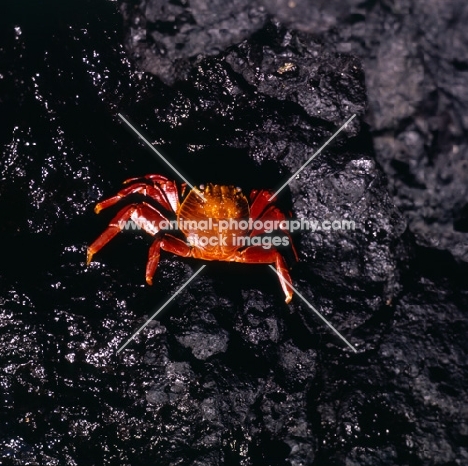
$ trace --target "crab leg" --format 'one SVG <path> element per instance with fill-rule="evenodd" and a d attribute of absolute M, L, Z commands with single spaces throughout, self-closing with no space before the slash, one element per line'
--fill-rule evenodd
<path fill-rule="evenodd" d="M 268 204 L 274 202 L 277 198 L 273 198 L 270 202 L 269 199 L 271 196 L 272 192 L 265 190 L 258 190 L 254 189 L 250 194 L 250 199 L 251 203 L 250 212 L 251 217 L 254 219 L 258 218 L 262 212 Z"/>
<path fill-rule="evenodd" d="M 147 175 L 140 177 L 135 177 L 133 178 L 127 179 L 122 183 L 125 184 L 132 183 L 136 181 L 149 180 L 154 183 L 155 182 L 165 182 L 170 181 L 169 179 L 161 175 L 155 174 L 147 174 Z"/>
<path fill-rule="evenodd" d="M 88 247 L 87 254 L 87 265 L 91 262 L 94 254 L 98 252 L 102 248 L 120 232 L 125 228 L 126 222 L 132 220 L 141 228 L 153 236 L 157 234 L 160 230 L 159 226 L 160 222 L 167 219 L 158 212 L 155 208 L 148 204 L 144 203 L 140 204 L 132 204 L 119 211 L 117 215 L 111 220 L 108 226 L 100 236 Z"/>
<path fill-rule="evenodd" d="M 271 204 L 264 212 L 260 217 L 259 221 L 260 220 L 263 222 L 270 220 L 280 222 L 287 219 L 285 215 L 275 206 Z M 288 236 L 289 240 L 289 244 L 290 244 L 296 260 L 299 260 L 297 252 L 295 248 L 290 234 L 288 230 L 283 228 L 279 228 L 282 232 Z M 249 236 L 251 237 L 256 236 L 260 234 L 265 233 L 265 229 L 253 229 Z"/>
<path fill-rule="evenodd" d="M 283 258 L 279 252 L 274 250 L 267 250 L 259 246 L 251 246 L 237 253 L 235 260 L 238 262 L 249 263 L 275 263 L 276 268 L 279 275 L 280 283 L 286 297 L 285 302 L 288 303 L 291 301 L 293 295 L 293 291 L 289 283 L 291 283 L 291 278 L 285 262 Z"/>
<path fill-rule="evenodd" d="M 145 183 L 138 183 L 131 186 L 126 187 L 120 191 L 115 195 L 99 203 L 95 207 L 95 213 L 99 213 L 100 211 L 109 207 L 115 204 L 125 197 L 129 195 L 135 194 L 139 194 L 150 197 L 154 199 L 158 202 L 166 209 L 170 211 L 173 210 L 165 195 L 163 191 L 159 186 L 155 186 L 149 185 Z"/>
<path fill-rule="evenodd" d="M 192 254 L 192 248 L 185 242 L 171 235 L 167 234 L 161 238 L 157 238 L 150 247 L 149 252 L 148 260 L 146 268 L 146 282 L 150 285 L 152 285 L 152 280 L 159 263 L 161 249 L 183 257 L 190 257 Z"/>
<path fill-rule="evenodd" d="M 143 184 L 150 182 L 155 187 L 159 187 L 164 193 L 171 206 L 172 210 L 177 213 L 179 206 L 179 199 L 177 187 L 176 183 L 161 175 L 154 174 L 150 174 L 143 177 L 133 178 L 125 180 L 124 184 L 132 183 L 138 181 Z"/>

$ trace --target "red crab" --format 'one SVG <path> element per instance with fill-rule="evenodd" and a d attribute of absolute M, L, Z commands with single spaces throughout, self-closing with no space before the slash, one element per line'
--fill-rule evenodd
<path fill-rule="evenodd" d="M 159 262 L 161 249 L 183 257 L 191 257 L 206 260 L 231 261 L 247 263 L 275 263 L 281 286 L 285 294 L 287 304 L 292 300 L 293 290 L 289 284 L 291 280 L 285 260 L 273 244 L 268 248 L 263 245 L 240 246 L 236 239 L 240 237 L 246 238 L 253 242 L 262 240 L 266 228 L 258 227 L 260 222 L 276 221 L 277 229 L 282 230 L 288 240 L 281 244 L 290 244 L 297 261 L 297 256 L 288 231 L 279 225 L 286 217 L 270 199 L 272 192 L 265 190 L 252 190 L 248 200 L 240 188 L 232 186 L 212 184 L 201 185 L 188 191 L 185 183 L 181 185 L 180 194 L 176 183 L 160 175 L 153 174 L 127 180 L 123 184 L 132 183 L 112 197 L 97 204 L 95 208 L 96 213 L 115 204 L 122 199 L 133 194 L 141 194 L 147 198 L 141 202 L 130 204 L 118 212 L 101 235 L 87 249 L 87 264 L 91 262 L 93 256 L 115 236 L 125 228 L 126 223 L 131 221 L 156 238 L 149 250 L 149 256 L 146 268 L 146 281 L 150 285 Z M 178 228 L 189 242 L 188 243 L 168 233 L 168 218 L 161 212 L 160 208 L 168 213 L 172 212 L 176 214 Z M 230 229 L 223 228 L 230 219 L 239 223 L 231 222 Z M 257 227 L 253 226 L 258 219 Z"/>

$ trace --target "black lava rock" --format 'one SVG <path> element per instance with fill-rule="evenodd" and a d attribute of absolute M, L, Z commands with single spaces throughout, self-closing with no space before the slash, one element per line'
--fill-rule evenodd
<path fill-rule="evenodd" d="M 0 112 L 2 244 L 0 318 L 1 411 L 0 462 L 6 465 L 348 465 L 464 465 L 467 457 L 466 398 L 467 267 L 465 262 L 466 218 L 463 158 L 465 154 L 463 20 L 467 8 L 453 0 L 437 10 L 417 2 L 293 2 L 210 4 L 203 2 L 130 2 L 49 0 L 40 4 L 9 4 L 0 19 Z M 156 172 L 181 182 L 178 176 L 135 135 L 118 114 L 128 119 L 193 184 L 211 182 L 274 191 L 291 179 L 278 196 L 277 206 L 313 227 L 291 234 L 300 259 L 296 264 L 290 248 L 283 248 L 297 293 L 287 306 L 277 277 L 268 266 L 194 260 L 163 253 L 152 287 L 145 285 L 145 264 L 152 237 L 138 233 L 118 235 L 86 267 L 86 249 L 126 201 L 95 216 L 93 205 L 120 190 L 124 179 Z M 116 351 L 204 264 L 204 270 L 120 352 Z M 353 349 L 323 323 L 310 304 L 344 336 Z M 349 119 L 349 123 L 322 151 L 322 146 Z"/>

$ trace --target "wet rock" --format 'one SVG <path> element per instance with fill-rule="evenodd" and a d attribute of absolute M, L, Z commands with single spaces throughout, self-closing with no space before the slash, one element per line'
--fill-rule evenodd
<path fill-rule="evenodd" d="M 460 0 L 445 2 L 422 2 L 418 0 L 405 0 L 393 4 L 379 3 L 368 9 L 363 3 L 340 26 L 326 34 L 330 44 L 361 57 L 366 75 L 370 111 L 369 116 L 377 158 L 388 176 L 390 191 L 396 204 L 408 220 L 409 226 L 419 244 L 449 251 L 458 260 L 467 262 L 468 240 L 464 223 L 468 181 L 466 160 L 467 148 L 463 135 L 467 128 L 466 81 L 466 55 L 465 51 L 467 10 L 466 3 Z M 313 32 L 313 24 L 306 30 Z"/>
<path fill-rule="evenodd" d="M 216 5 L 208 16 L 197 16 L 198 31 L 188 13 L 204 3 L 121 3 L 126 30 L 120 30 L 121 17 L 113 2 L 52 2 L 32 8 L 27 17 L 18 5 L 2 18 L 0 55 L 6 71 L 1 73 L 0 103 L 3 117 L 0 205 L 6 215 L 0 229 L 5 258 L 14 251 L 14 259 L 0 263 L 3 293 L 0 302 L 2 397 L 0 456 L 3 464 L 243 464 L 328 465 L 463 464 L 466 457 L 466 335 L 467 270 L 448 253 L 437 253 L 410 224 L 414 238 L 397 206 L 404 185 L 386 162 L 384 143 L 395 150 L 394 125 L 404 129 L 400 140 L 417 148 L 417 161 L 407 159 L 418 186 L 407 195 L 407 212 L 418 212 L 428 184 L 421 169 L 428 152 L 427 139 L 443 121 L 457 122 L 460 148 L 462 119 L 432 120 L 420 131 L 413 128 L 412 114 L 432 115 L 458 101 L 440 99 L 441 107 L 421 106 L 427 83 L 412 41 L 415 32 L 404 1 L 395 6 L 319 3 L 306 12 L 305 2 L 276 3 L 278 19 L 269 22 L 259 6 L 237 2 L 226 9 L 227 35 L 211 33 Z M 204 271 L 118 354 L 119 349 L 203 263 L 163 254 L 152 288 L 144 284 L 145 266 L 151 239 L 139 233 L 119 235 L 85 267 L 85 247 L 102 231 L 120 207 L 94 215 L 94 203 L 117 192 L 125 178 L 154 172 L 177 178 L 124 124 L 116 113 L 124 114 L 193 182 L 236 183 L 246 192 L 259 188 L 276 190 L 307 162 L 347 119 L 356 114 L 351 123 L 278 194 L 278 206 L 296 219 L 308 219 L 314 227 L 291 235 L 300 258 L 296 264 L 290 247 L 280 249 L 290 265 L 294 287 L 355 347 L 357 354 L 322 322 L 297 294 L 287 306 L 276 275 L 265 265 L 204 262 Z M 453 200 L 463 172 L 454 175 L 449 165 L 440 173 Z M 437 23 L 452 19 L 450 8 L 436 20 L 428 13 L 420 22 L 435 25 L 424 33 L 424 41 L 436 36 Z M 378 59 L 370 52 L 363 65 L 345 50 L 358 41 L 362 51 L 380 49 Z M 390 19 L 406 33 L 381 43 L 381 29 Z M 378 88 L 395 106 L 393 118 L 378 108 Z M 341 17 L 345 24 L 320 38 L 306 34 L 327 28 Z M 158 64 L 161 80 L 134 67 Z M 370 97 L 373 127 L 364 124 L 367 91 Z M 159 42 L 169 51 L 165 57 L 148 48 Z M 355 229 L 335 228 L 337 219 L 355 223 Z M 455 226 L 464 229 L 464 210 L 461 205 Z M 463 75 L 463 60 L 458 58 L 450 64 Z M 132 63 L 120 42 L 124 34 Z M 169 37 L 185 40 L 183 48 Z M 444 202 L 437 204 L 449 219 Z M 440 137 L 434 147 L 446 147 Z M 388 183 L 399 188 L 389 194 Z M 462 36 L 456 27 L 452 39 Z"/>
<path fill-rule="evenodd" d="M 267 12 L 262 5 L 243 0 L 237 0 L 227 3 L 220 0 L 215 2 L 195 1 L 189 2 L 185 0 L 170 2 L 162 0 L 146 0 L 142 2 L 126 1 L 121 3 L 120 7 L 126 22 L 126 46 L 132 60 L 142 69 L 153 73 L 169 84 L 173 84 L 176 80 L 185 79 L 190 69 L 202 55 L 216 55 L 231 45 L 240 42 L 262 27 L 267 20 Z"/>
<path fill-rule="evenodd" d="M 182 336 L 178 337 L 178 341 L 184 346 L 190 348 L 194 356 L 198 359 L 206 359 L 214 354 L 227 351 L 228 337 L 227 333 L 219 329 L 217 333 L 209 334 L 202 332 L 191 332 Z"/>
<path fill-rule="evenodd" d="M 260 30 L 266 23 L 267 13 L 288 27 L 315 35 L 321 34 L 329 49 L 306 47 L 309 53 L 329 53 L 332 49 L 345 53 L 342 64 L 332 63 L 332 82 L 322 74 L 318 80 L 308 67 L 304 77 L 301 65 L 302 57 L 293 51 L 302 48 L 296 37 L 281 55 L 269 54 L 268 48 L 249 48 L 249 57 L 241 47 L 230 52 L 229 64 L 263 94 L 283 97 L 286 101 L 302 103 L 305 110 L 320 112 L 324 118 L 329 117 L 324 112 L 333 111 L 333 98 L 328 101 L 329 91 L 341 87 L 343 104 L 352 107 L 363 98 L 351 94 L 361 91 L 345 82 L 349 72 L 360 72 L 361 66 L 353 66 L 350 54 L 360 58 L 365 72 L 370 111 L 369 115 L 377 158 L 388 176 L 394 201 L 407 219 L 411 230 L 420 244 L 449 250 L 458 260 L 466 260 L 468 243 L 466 233 L 467 166 L 465 162 L 467 148 L 462 136 L 466 125 L 466 62 L 464 58 L 465 28 L 467 9 L 464 0 L 428 3 L 417 0 L 405 0 L 392 4 L 384 2 L 370 5 L 353 0 L 341 1 L 278 0 L 271 2 L 231 3 L 220 12 L 217 4 L 210 5 L 208 14 L 205 2 L 169 3 L 150 1 L 137 5 L 132 2 L 121 2 L 127 25 L 127 50 L 142 69 L 152 72 L 169 84 L 188 77 L 190 68 L 200 63 L 204 56 L 221 54 L 229 45 L 236 45 Z M 261 67 L 242 67 L 245 61 L 255 62 L 260 56 Z M 278 45 L 269 37 L 265 42 L 270 46 Z M 293 36 L 287 35 L 283 39 L 289 42 Z"/>

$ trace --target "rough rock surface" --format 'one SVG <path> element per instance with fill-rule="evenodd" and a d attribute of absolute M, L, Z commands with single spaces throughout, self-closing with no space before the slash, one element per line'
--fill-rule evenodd
<path fill-rule="evenodd" d="M 239 0 L 223 4 L 220 12 L 218 3 L 208 6 L 204 1 L 190 2 L 162 2 L 158 0 L 147 0 L 142 2 L 126 1 L 121 2 L 127 25 L 126 45 L 131 57 L 144 69 L 155 74 L 168 83 L 187 77 L 189 67 L 198 61 L 200 49 L 206 55 L 216 55 L 227 46 L 236 43 L 263 27 L 267 13 L 289 27 L 320 36 L 332 49 L 361 58 L 366 76 L 369 105 L 368 121 L 371 127 L 377 160 L 389 178 L 389 189 L 397 206 L 405 216 L 419 244 L 449 251 L 458 260 L 468 262 L 468 170 L 466 136 L 468 123 L 466 81 L 468 62 L 464 45 L 467 41 L 468 4 L 463 0 L 437 1 L 407 0 L 372 2 L 329 0 L 285 0 L 246 2 Z M 148 25 L 157 10 L 161 24 L 155 33 Z M 236 27 L 223 28 L 229 16 L 231 22 L 233 15 L 238 18 Z M 261 83 L 259 88 L 262 92 L 267 83 Z M 213 18 L 219 18 L 214 28 Z"/>
<path fill-rule="evenodd" d="M 468 4 L 462 0 L 440 1 L 403 0 L 395 2 L 376 2 L 371 5 L 363 4 L 345 21 L 327 35 L 327 40 L 341 49 L 362 57 L 369 99 L 369 122 L 372 128 L 377 160 L 388 176 L 390 189 L 396 204 L 405 216 L 418 244 L 448 251 L 459 261 L 468 262 L 468 149 L 466 139 L 468 124 L 467 78 L 468 60 L 464 44 L 468 42 L 468 33 L 465 25 L 468 20 Z M 313 33 L 313 26 L 307 29 Z"/>
<path fill-rule="evenodd" d="M 121 10 L 126 21 L 127 48 L 133 61 L 142 69 L 154 73 L 167 83 L 171 85 L 174 81 L 186 78 L 193 64 L 207 55 L 216 55 L 227 47 L 240 42 L 262 27 L 268 18 L 264 7 L 248 0 L 237 0 L 233 3 L 222 0 L 207 2 L 203 0 L 178 0 L 174 1 L 158 0 L 139 0 L 127 2 L 121 2 Z"/>
<path fill-rule="evenodd" d="M 450 220 L 452 200 L 461 198 L 463 171 L 444 162 L 444 151 L 458 137 L 452 161 L 461 161 L 464 153 L 463 54 L 449 62 L 443 48 L 429 45 L 442 40 L 441 30 L 453 17 L 452 54 L 463 53 L 462 10 L 454 17 L 455 0 L 433 9 L 412 23 L 407 15 L 423 3 L 363 4 L 358 15 L 354 3 L 315 2 L 304 16 L 297 14 L 306 2 L 274 3 L 283 25 L 261 15 L 262 5 L 234 3 L 238 15 L 226 14 L 231 32 L 222 39 L 205 35 L 215 16 L 191 15 L 205 20 L 188 55 L 169 38 L 186 33 L 191 20 L 178 17 L 177 29 L 158 22 L 159 11 L 188 10 L 184 2 L 121 3 L 127 28 L 131 4 L 152 23 L 153 38 L 170 50 L 162 66 L 161 80 L 137 68 L 129 60 L 122 44 L 138 37 L 139 29 L 121 29 L 122 18 L 114 2 L 48 1 L 36 6 L 12 5 L 0 19 L 0 72 L 1 163 L 0 208 L 4 216 L 0 229 L 4 253 L 0 268 L 0 366 L 1 370 L 0 457 L 3 465 L 25 465 L 312 465 L 465 465 L 468 457 L 466 340 L 467 272 L 463 247 L 456 248 L 455 235 L 444 234 L 436 245 L 427 234 L 427 220 L 418 203 L 428 200 Z M 159 306 L 201 266 L 201 262 L 164 255 L 151 288 L 144 284 L 144 269 L 151 238 L 138 234 L 121 235 L 100 252 L 91 266 L 85 267 L 85 247 L 102 231 L 115 211 L 93 215 L 94 203 L 116 192 L 125 178 L 151 173 L 174 175 L 119 119 L 118 112 L 128 117 L 193 182 L 235 183 L 247 191 L 255 187 L 277 189 L 354 113 L 357 118 L 280 194 L 279 205 L 299 218 L 318 220 L 350 219 L 356 221 L 356 231 L 301 231 L 293 236 L 301 260 L 290 269 L 295 286 L 355 346 L 356 354 L 334 335 L 297 296 L 286 306 L 276 275 L 266 266 L 208 262 L 201 275 L 118 356 L 115 352 Z M 438 82 L 455 88 L 434 106 L 418 104 L 430 87 L 418 86 L 418 66 L 410 67 L 408 44 L 402 31 L 420 40 L 426 69 L 444 62 L 454 68 L 439 68 Z M 409 161 L 410 173 L 394 162 L 397 145 L 418 143 L 421 151 Z M 415 189 L 402 174 L 433 180 Z M 379 92 L 392 96 L 395 113 L 390 117 Z M 367 107 L 364 69 L 371 106 L 370 129 L 363 121 Z M 464 238 L 463 208 L 454 224 Z M 360 52 L 365 68 L 347 49 Z M 241 13 L 247 8 L 256 12 L 252 19 Z M 445 181 L 437 173 L 445 167 L 449 176 Z M 448 222 L 433 223 L 447 233 Z M 454 124 L 443 126 L 442 113 Z M 382 42 L 381 26 L 390 37 Z M 307 34 L 325 30 L 322 38 Z M 172 60 L 185 62 L 171 68 Z"/>

